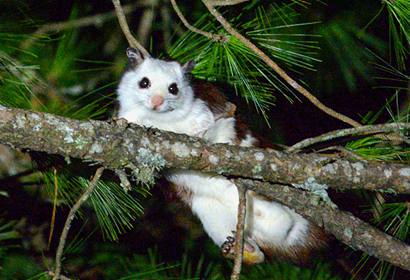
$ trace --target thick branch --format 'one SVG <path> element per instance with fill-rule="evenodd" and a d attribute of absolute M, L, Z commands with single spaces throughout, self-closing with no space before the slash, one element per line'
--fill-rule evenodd
<path fill-rule="evenodd" d="M 254 44 L 249 40 L 233 28 L 229 22 L 217 11 L 213 4 L 211 0 L 201 0 L 203 2 L 210 12 L 225 29 L 226 31 L 239 40 L 247 47 L 260 57 L 260 59 L 266 63 L 269 66 L 284 80 L 293 88 L 298 92 L 308 99 L 311 103 L 321 110 L 327 114 L 348 124 L 354 127 L 362 126 L 361 124 L 354 120 L 344 115 L 333 110 L 322 103 L 312 94 L 291 77 L 276 63 L 267 55 Z"/>
<path fill-rule="evenodd" d="M 44 113 L 37 113 L 24 110 L 0 107 L 0 142 L 18 148 L 24 148 L 99 162 L 111 169 L 122 169 L 133 164 L 137 166 L 150 158 L 161 159 L 147 164 L 159 164 L 156 167 L 189 169 L 217 173 L 229 176 L 236 176 L 260 179 L 285 184 L 302 185 L 308 188 L 310 183 L 324 188 L 328 186 L 339 190 L 350 189 L 361 189 L 387 191 L 401 193 L 410 193 L 410 167 L 407 165 L 377 162 L 355 161 L 345 158 L 329 157 L 316 154 L 291 154 L 268 149 L 251 148 L 232 146 L 225 144 L 208 145 L 200 139 L 152 129 L 147 129 L 131 124 L 127 127 L 101 121 L 79 121 Z"/>
<path fill-rule="evenodd" d="M 357 218 L 348 212 L 335 209 L 323 202 L 321 202 L 319 197 L 308 192 L 281 185 L 272 185 L 268 183 L 257 182 L 250 180 L 239 180 L 250 189 L 290 207 L 316 224 L 322 227 L 328 232 L 332 233 L 336 238 L 349 246 L 363 251 L 372 256 L 380 258 L 406 270 L 410 270 L 410 246 L 388 235 Z"/>
<path fill-rule="evenodd" d="M 127 126 L 99 121 L 79 121 L 44 113 L 36 113 L 19 109 L 10 109 L 0 106 L 0 142 L 17 148 L 23 148 L 87 160 L 97 162 L 113 170 L 122 169 L 130 166 L 149 165 L 156 168 L 177 168 L 198 170 L 235 176 L 254 178 L 309 188 L 309 184 L 316 187 L 323 187 L 327 184 L 337 189 L 360 188 L 387 190 L 391 189 L 397 192 L 410 193 L 410 168 L 404 165 L 381 163 L 353 162 L 346 159 L 331 158 L 313 154 L 303 155 L 282 153 L 278 151 L 230 146 L 225 144 L 207 145 L 200 139 L 152 129 L 147 129 L 131 124 Z M 404 268 L 408 267 L 404 261 L 410 253 L 408 247 L 396 240 L 367 225 L 351 215 L 314 202 L 311 194 L 286 187 L 275 188 L 268 184 L 259 183 L 252 190 L 268 196 L 290 206 L 327 230 L 345 243 Z M 246 186 L 252 187 L 252 183 L 245 181 Z M 305 207 L 311 203 L 313 207 Z"/>

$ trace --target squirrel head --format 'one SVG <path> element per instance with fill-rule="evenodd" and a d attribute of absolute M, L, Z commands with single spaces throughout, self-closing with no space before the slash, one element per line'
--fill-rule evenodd
<path fill-rule="evenodd" d="M 188 75 L 195 65 L 191 61 L 183 65 L 173 61 L 166 61 L 149 57 L 145 57 L 137 50 L 133 48 L 128 48 L 126 52 L 129 63 L 128 69 L 124 74 L 119 84 L 118 93 L 121 106 L 133 107 L 136 110 L 145 110 L 150 113 L 155 114 L 165 114 L 183 109 L 187 104 L 187 102 L 192 102 L 193 98 L 193 92 L 188 80 Z"/>

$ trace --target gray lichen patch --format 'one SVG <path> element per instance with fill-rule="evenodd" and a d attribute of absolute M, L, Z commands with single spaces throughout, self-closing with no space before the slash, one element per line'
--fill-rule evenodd
<path fill-rule="evenodd" d="M 68 144 L 74 143 L 74 134 L 73 136 L 74 130 L 72 128 L 66 125 L 60 126 L 57 129 L 58 131 L 64 134 L 63 139 L 67 145 Z"/>
<path fill-rule="evenodd" d="M 336 207 L 338 206 L 333 203 L 328 195 L 327 191 L 326 191 L 328 187 L 326 184 L 322 184 L 318 183 L 314 177 L 309 177 L 304 183 L 300 184 L 291 184 L 295 187 L 301 189 L 307 190 L 314 194 L 318 195 L 323 201 L 333 208 L 338 208 Z"/>
<path fill-rule="evenodd" d="M 98 154 L 103 152 L 103 148 L 98 142 L 94 142 L 96 143 L 93 143 L 91 147 L 89 152 L 92 154 Z"/>
<path fill-rule="evenodd" d="M 25 128 L 26 122 L 27 121 L 25 117 L 23 116 L 19 116 L 21 117 L 17 117 L 15 121 L 13 123 L 13 128 L 16 129 L 21 129 Z"/>
<path fill-rule="evenodd" d="M 349 228 L 345 228 L 343 232 L 343 235 L 349 240 L 351 240 L 353 236 L 353 233 L 351 229 Z"/>
<path fill-rule="evenodd" d="M 264 154 L 261 152 L 256 152 L 254 155 L 255 159 L 258 161 L 262 161 L 264 158 Z"/>
<path fill-rule="evenodd" d="M 142 147 L 149 147 L 150 143 L 150 140 L 146 137 L 142 137 L 141 142 L 140 142 Z"/>
<path fill-rule="evenodd" d="M 332 163 L 328 164 L 326 164 L 326 165 L 322 167 L 322 170 L 327 173 L 335 175 L 337 173 L 335 169 L 335 165 Z"/>
<path fill-rule="evenodd" d="M 392 175 L 392 170 L 390 169 L 385 169 L 383 173 L 385 174 L 383 175 L 387 178 L 390 178 Z"/>
<path fill-rule="evenodd" d="M 138 153 L 136 159 L 138 162 L 138 167 L 131 164 L 129 167 L 132 169 L 133 179 L 140 183 L 147 185 L 151 185 L 155 183 L 155 179 L 157 172 L 163 168 L 166 164 L 166 162 L 162 155 L 156 153 L 152 153 L 151 150 L 142 147 L 138 149 Z"/>
<path fill-rule="evenodd" d="M 139 148 L 138 150 L 138 154 L 136 158 L 137 160 L 141 165 L 150 167 L 156 170 L 160 170 L 162 168 L 166 165 L 166 162 L 162 155 L 155 153 L 156 154 L 153 153 L 149 150 L 145 148 Z"/>
<path fill-rule="evenodd" d="M 272 163 L 270 165 L 271 170 L 275 172 L 278 170 L 278 166 L 276 164 Z"/>
<path fill-rule="evenodd" d="M 190 150 L 185 143 L 177 142 L 173 144 L 172 143 L 171 148 L 172 152 L 178 157 L 185 157 L 189 156 L 190 152 Z"/>
<path fill-rule="evenodd" d="M 252 172 L 254 175 L 257 175 L 261 173 L 263 169 L 261 165 L 259 164 L 257 164 L 253 167 Z"/>
<path fill-rule="evenodd" d="M 357 163 L 353 163 L 352 166 L 357 175 L 360 175 L 363 170 L 364 170 L 364 166 L 363 163 L 359 162 L 355 162 Z"/>
<path fill-rule="evenodd" d="M 406 177 L 410 177 L 410 168 L 403 168 L 399 170 L 400 177 L 401 176 Z"/>
<path fill-rule="evenodd" d="M 31 113 L 27 116 L 29 116 L 29 120 L 30 119 L 33 121 L 40 121 L 41 119 L 39 115 L 34 113 Z"/>
<path fill-rule="evenodd" d="M 78 136 L 76 137 L 75 137 L 74 141 L 75 145 L 78 150 L 83 150 L 86 146 L 88 143 L 87 139 L 83 137 L 79 136 Z"/>
<path fill-rule="evenodd" d="M 197 157 L 198 155 L 199 157 L 199 153 L 197 149 L 194 148 L 190 150 L 192 151 L 190 152 L 191 156 Z"/>
<path fill-rule="evenodd" d="M 219 159 L 218 157 L 214 155 L 210 155 L 209 158 L 208 157 L 210 163 L 214 165 L 217 165 L 219 163 Z"/>

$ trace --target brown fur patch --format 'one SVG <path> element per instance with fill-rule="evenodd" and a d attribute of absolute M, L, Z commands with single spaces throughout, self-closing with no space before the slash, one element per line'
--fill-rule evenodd
<path fill-rule="evenodd" d="M 201 80 L 195 80 L 192 85 L 194 92 L 194 96 L 206 102 L 212 112 L 217 118 L 226 117 L 233 117 L 235 114 L 236 106 L 228 101 L 225 95 L 215 86 L 211 83 Z"/>
<path fill-rule="evenodd" d="M 312 224 L 309 224 L 309 229 L 308 236 L 305 242 L 302 244 L 291 246 L 285 248 L 272 246 L 272 244 L 265 244 L 258 242 L 261 248 L 268 257 L 272 258 L 276 258 L 282 260 L 290 261 L 296 264 L 302 265 L 306 265 L 310 263 L 313 258 L 320 253 L 320 251 L 326 248 L 329 240 L 330 240 L 330 236 L 325 233 L 322 229 Z"/>
<path fill-rule="evenodd" d="M 169 183 L 171 192 L 172 192 L 182 201 L 187 205 L 190 207 L 191 207 L 192 197 L 192 192 L 186 189 L 185 187 L 181 186 L 171 183 Z"/>

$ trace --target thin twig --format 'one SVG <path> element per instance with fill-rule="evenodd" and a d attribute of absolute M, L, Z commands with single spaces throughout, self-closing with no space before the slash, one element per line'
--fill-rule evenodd
<path fill-rule="evenodd" d="M 124 191 L 127 192 L 131 190 L 132 188 L 131 184 L 128 179 L 128 177 L 125 171 L 121 169 L 116 169 L 115 172 L 119 178 L 121 183 L 120 184 Z"/>
<path fill-rule="evenodd" d="M 288 149 L 288 152 L 296 152 L 302 150 L 302 149 L 313 145 L 318 143 L 327 141 L 338 138 L 359 134 L 365 135 L 370 134 L 374 134 L 384 132 L 384 133 L 393 132 L 397 132 L 401 129 L 410 129 L 410 123 L 390 123 L 388 124 L 370 125 L 353 128 L 343 129 L 332 131 L 312 138 L 308 138 L 295 144 Z"/>
<path fill-rule="evenodd" d="M 60 280 L 71 280 L 70 278 L 60 274 L 59 276 Z M 49 276 L 53 277 L 54 275 L 55 277 L 55 273 L 51 271 L 48 272 Z"/>
<path fill-rule="evenodd" d="M 50 229 L 48 241 L 47 250 L 49 250 L 53 235 L 55 223 L 55 219 L 57 207 L 58 186 L 58 182 L 57 171 L 54 167 L 54 195 L 53 206 L 52 215 L 50 223 Z"/>
<path fill-rule="evenodd" d="M 176 2 L 176 0 L 170 0 L 173 7 L 173 8 L 180 19 L 183 23 L 186 28 L 195 33 L 197 33 L 206 37 L 214 41 L 221 42 L 225 42 L 229 39 L 225 36 L 220 34 L 215 34 L 201 30 L 189 24 L 189 23 L 179 8 Z"/>
<path fill-rule="evenodd" d="M 103 173 L 104 167 L 99 167 L 96 171 L 92 179 L 87 188 L 77 201 L 72 207 L 68 215 L 62 232 L 56 254 L 56 266 L 54 274 L 53 280 L 57 280 L 60 279 L 61 267 L 61 260 L 67 236 L 71 226 L 71 222 L 72 222 L 74 218 L 76 213 L 81 206 L 88 198 L 91 194 L 96 186 L 99 179 Z"/>
<path fill-rule="evenodd" d="M 331 147 L 326 147 L 322 149 L 315 151 L 317 153 L 321 153 L 329 151 L 338 151 L 342 157 L 347 157 L 362 161 L 367 161 L 367 159 L 353 152 L 342 146 L 329 146 Z"/>
<path fill-rule="evenodd" d="M 250 1 L 248 0 L 212 0 L 210 1 L 213 6 L 228 6 L 240 4 L 246 2 Z"/>
<path fill-rule="evenodd" d="M 142 53 L 144 57 L 150 57 L 150 55 L 148 51 L 135 39 L 130 30 L 125 17 L 124 12 L 122 8 L 119 0 L 112 0 L 113 5 L 114 5 L 117 17 L 121 28 L 130 46 L 136 48 Z"/>
<path fill-rule="evenodd" d="M 234 265 L 231 275 L 231 280 L 238 280 L 240 277 L 243 256 L 244 238 L 244 228 L 246 212 L 246 190 L 245 186 L 241 183 L 237 184 L 239 200 L 238 207 L 237 222 L 236 231 L 235 241 L 236 239 L 234 250 L 235 254 Z"/>
<path fill-rule="evenodd" d="M 224 27 L 226 31 L 239 40 L 256 54 L 269 66 L 284 80 L 293 88 L 298 92 L 307 98 L 311 103 L 324 112 L 329 115 L 354 127 L 358 127 L 362 125 L 358 122 L 340 113 L 339 113 L 328 107 L 321 102 L 311 93 L 292 78 L 276 63 L 267 55 L 248 39 L 234 29 L 228 21 L 216 10 L 211 1 L 207 0 L 202 0 L 202 1 L 209 11 L 218 21 Z"/>
<path fill-rule="evenodd" d="M 30 47 L 34 40 L 38 38 L 42 35 L 47 33 L 54 32 L 59 32 L 64 30 L 88 26 L 93 25 L 98 26 L 107 21 L 115 17 L 116 15 L 115 11 L 110 11 L 112 12 L 103 13 L 72 20 L 65 21 L 45 24 L 40 27 L 26 40 L 21 44 L 21 47 L 26 49 L 26 48 Z M 135 10 L 137 6 L 141 6 L 141 4 L 137 4 L 128 4 L 123 7 L 124 14 L 127 14 Z"/>

